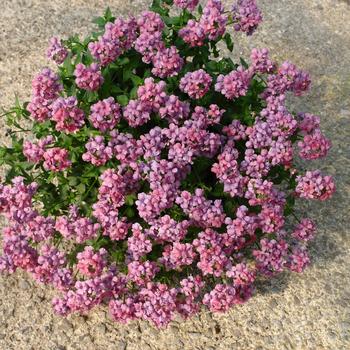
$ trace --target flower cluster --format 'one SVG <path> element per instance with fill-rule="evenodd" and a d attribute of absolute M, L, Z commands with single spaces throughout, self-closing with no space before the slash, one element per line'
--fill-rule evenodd
<path fill-rule="evenodd" d="M 76 77 L 76 84 L 79 88 L 90 91 L 94 91 L 99 89 L 99 88 L 102 84 L 104 80 L 100 71 L 100 68 L 98 64 L 94 63 L 91 66 L 87 67 L 83 64 L 79 63 L 76 67 L 74 74 Z"/>
<path fill-rule="evenodd" d="M 220 0 L 209 0 L 203 10 L 203 12 L 199 20 L 197 21 L 194 19 L 189 20 L 186 26 L 179 31 L 179 34 L 183 40 L 191 46 L 203 46 L 206 39 L 215 40 L 224 34 L 226 30 L 226 25 L 228 18 L 224 13 L 224 8 Z"/>
<path fill-rule="evenodd" d="M 195 99 L 199 99 L 205 95 L 209 91 L 212 80 L 211 76 L 202 69 L 192 72 L 187 73 L 180 81 L 180 88 L 183 92 L 187 93 L 190 98 Z"/>
<path fill-rule="evenodd" d="M 310 87 L 310 76 L 289 62 L 279 64 L 271 60 L 267 49 L 252 49 L 249 63 L 236 64 L 229 58 L 219 57 L 217 45 L 222 39 L 232 48 L 228 25 L 250 36 L 263 18 L 255 0 L 238 0 L 231 11 L 226 11 L 220 0 L 208 0 L 202 11 L 195 12 L 199 0 L 174 0 L 180 16 L 170 17 L 170 1 L 155 1 L 150 9 L 136 18 L 114 19 L 108 10 L 98 21 L 101 30 L 82 42 L 75 37 L 65 41 L 52 38 L 47 57 L 58 64 L 58 74 L 45 67 L 33 80 L 31 103 L 22 107 L 17 105 L 10 121 L 18 136 L 27 131 L 20 126 L 19 114 L 32 119 L 32 136 L 25 139 L 14 137 L 12 148 L 0 148 L 0 153 L 11 168 L 0 188 L 0 212 L 8 219 L 2 235 L 1 272 L 14 273 L 18 268 L 27 271 L 36 281 L 53 286 L 59 293 L 52 301 L 55 312 L 64 316 L 75 312 L 84 313 L 101 304 L 107 304 L 112 318 L 119 322 L 142 319 L 164 328 L 178 314 L 185 319 L 198 313 L 203 305 L 213 312 L 224 312 L 253 296 L 255 280 L 261 276 L 270 278 L 285 270 L 302 272 L 310 262 L 306 246 L 316 235 L 316 225 L 309 217 L 298 218 L 294 209 L 295 201 L 302 199 L 327 200 L 335 191 L 334 179 L 318 170 L 302 171 L 297 167 L 296 156 L 308 161 L 325 157 L 332 144 L 321 132 L 319 117 L 308 113 L 292 114 L 286 106 L 287 93 L 293 92 L 298 97 Z"/>
<path fill-rule="evenodd" d="M 59 81 L 59 76 L 52 71 L 48 68 L 44 68 L 32 81 L 32 99 L 29 104 L 27 108 L 33 118 L 34 119 L 40 122 L 43 122 L 51 117 L 52 109 L 52 104 L 59 95 L 63 88 L 63 87 Z"/>
<path fill-rule="evenodd" d="M 233 5 L 233 19 L 235 23 L 234 27 L 236 31 L 241 31 L 247 33 L 247 35 L 251 35 L 262 21 L 262 15 L 260 9 L 257 7 L 256 0 L 238 0 L 237 4 Z"/>
<path fill-rule="evenodd" d="M 89 118 L 93 126 L 102 132 L 106 132 L 114 129 L 120 118 L 120 104 L 116 103 L 113 97 L 110 97 L 106 99 L 98 102 L 91 106 L 91 110 Z"/>
<path fill-rule="evenodd" d="M 50 39 L 50 45 L 48 48 L 47 53 L 47 57 L 52 60 L 56 63 L 58 64 L 62 64 L 68 55 L 68 50 L 65 48 L 57 37 L 54 37 Z"/>

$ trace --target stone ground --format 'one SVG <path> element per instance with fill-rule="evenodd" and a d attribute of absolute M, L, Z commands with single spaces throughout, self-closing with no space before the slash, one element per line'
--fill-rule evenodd
<path fill-rule="evenodd" d="M 144 322 L 136 322 L 126 326 L 117 325 L 109 320 L 105 310 L 100 309 L 86 316 L 71 316 L 67 320 L 54 316 L 50 306 L 52 291 L 35 285 L 27 276 L 19 273 L 10 277 L 0 277 L 0 349 L 7 350 L 75 350 L 82 349 L 86 350 L 179 349 L 213 350 L 234 349 L 350 349 L 350 240 L 349 231 L 350 151 L 349 146 L 350 122 L 350 0 L 260 0 L 259 3 L 264 13 L 265 21 L 254 37 L 248 39 L 236 34 L 236 51 L 246 55 L 253 46 L 270 47 L 274 58 L 280 60 L 288 59 L 311 72 L 313 79 L 313 88 L 309 95 L 291 104 L 300 111 L 309 111 L 322 117 L 322 126 L 327 136 L 331 138 L 334 146 L 327 159 L 314 165 L 335 176 L 338 190 L 333 199 L 329 203 L 304 206 L 302 210 L 318 221 L 319 229 L 318 238 L 312 246 L 313 265 L 302 275 L 286 274 L 267 284 L 259 287 L 254 298 L 244 306 L 235 308 L 226 315 L 211 315 L 204 310 L 199 316 L 186 322 L 172 323 L 168 329 L 159 332 Z M 148 1 L 60 0 L 3 0 L 0 15 L 0 106 L 7 107 L 13 102 L 14 93 L 18 93 L 22 100 L 29 98 L 31 77 L 46 63 L 44 52 L 48 38 L 56 34 L 65 37 L 75 33 L 86 33 L 92 29 L 91 18 L 100 14 L 108 4 L 115 14 L 135 14 L 144 9 Z M 0 134 L 4 140 L 5 129 L 4 124 L 0 119 Z"/>

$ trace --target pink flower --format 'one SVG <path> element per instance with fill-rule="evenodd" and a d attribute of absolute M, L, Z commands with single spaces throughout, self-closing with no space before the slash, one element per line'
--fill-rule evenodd
<path fill-rule="evenodd" d="M 69 159 L 69 154 L 67 150 L 58 147 L 54 147 L 49 149 L 45 151 L 44 156 L 43 154 L 44 161 L 43 165 L 46 170 L 50 170 L 56 172 L 63 171 L 71 166 L 71 162 Z"/>
<path fill-rule="evenodd" d="M 174 0 L 174 4 L 178 7 L 182 9 L 189 9 L 187 10 L 193 11 L 198 4 L 199 2 L 199 0 Z"/>
<path fill-rule="evenodd" d="M 105 27 L 105 33 L 102 37 L 114 43 L 120 47 L 121 52 L 128 50 L 132 47 L 137 35 L 136 30 L 137 32 L 137 22 L 134 17 L 130 17 L 130 18 L 126 20 L 122 18 L 118 18 L 112 23 L 107 23 Z"/>
<path fill-rule="evenodd" d="M 54 37 L 50 39 L 50 45 L 47 50 L 47 57 L 52 60 L 56 63 L 58 64 L 62 64 L 68 55 L 68 50 L 63 46 L 61 42 L 57 37 Z"/>
<path fill-rule="evenodd" d="M 33 143 L 29 141 L 25 141 L 23 145 L 23 154 L 26 156 L 27 160 L 34 163 L 38 163 L 42 161 L 46 148 L 46 146 L 52 143 L 54 139 L 51 135 L 40 140 L 36 143 Z"/>
<path fill-rule="evenodd" d="M 177 291 L 174 289 L 170 289 L 166 284 L 160 283 L 148 283 L 146 287 L 141 289 L 138 295 L 138 300 L 135 304 L 136 314 L 139 318 L 150 321 L 160 328 L 165 326 L 174 318 L 176 309 L 176 301 Z"/>
<path fill-rule="evenodd" d="M 66 264 L 65 254 L 59 251 L 55 248 L 49 245 L 44 245 L 41 247 L 40 254 L 37 259 L 38 264 L 35 268 L 33 273 L 33 277 L 38 281 L 42 283 L 49 283 L 53 282 L 54 277 L 58 270 L 60 268 Z"/>
<path fill-rule="evenodd" d="M 201 98 L 209 91 L 212 80 L 211 76 L 202 69 L 196 71 L 187 73 L 180 81 L 180 89 L 184 92 L 188 94 L 190 98 L 197 99 Z"/>
<path fill-rule="evenodd" d="M 165 215 L 153 221 L 151 226 L 147 233 L 152 238 L 158 241 L 163 242 L 177 242 L 181 240 L 186 237 L 188 227 L 190 226 L 190 222 L 186 220 L 179 222 L 173 219 L 169 215 Z"/>
<path fill-rule="evenodd" d="M 204 191 L 199 188 L 195 190 L 195 194 L 193 195 L 186 191 L 181 192 L 181 195 L 176 198 L 176 203 L 179 204 L 186 214 L 201 227 L 221 227 L 224 221 L 225 217 L 222 206 L 221 200 L 214 200 L 216 201 L 207 200 L 204 196 Z"/>
<path fill-rule="evenodd" d="M 141 32 L 139 36 L 135 42 L 135 50 L 142 55 L 142 59 L 146 64 L 150 64 L 157 53 L 157 52 L 165 49 L 165 44 L 162 38 L 162 32 L 149 32 Z"/>
<path fill-rule="evenodd" d="M 206 38 L 205 32 L 203 27 L 197 22 L 191 19 L 190 19 L 187 24 L 186 26 L 179 30 L 179 36 L 188 44 L 192 47 L 201 46 L 203 46 L 205 38 Z"/>
<path fill-rule="evenodd" d="M 102 67 L 106 66 L 116 60 L 120 56 L 121 52 L 121 48 L 119 42 L 108 39 L 102 35 L 97 42 L 89 42 L 88 47 L 92 56 L 99 62 Z"/>
<path fill-rule="evenodd" d="M 133 224 L 132 227 L 132 236 L 128 238 L 128 252 L 130 253 L 134 260 L 137 260 L 152 250 L 152 244 L 150 240 L 146 238 L 145 234 L 143 233 L 142 228 L 139 224 Z"/>
<path fill-rule="evenodd" d="M 58 97 L 58 94 L 62 91 L 63 87 L 59 81 L 59 76 L 53 72 L 49 68 L 45 68 L 33 79 L 32 84 L 33 97 L 40 97 L 46 100 L 52 100 Z"/>
<path fill-rule="evenodd" d="M 51 117 L 51 106 L 52 102 L 51 100 L 47 100 L 43 98 L 38 96 L 34 96 L 30 102 L 27 107 L 27 109 L 33 119 L 39 122 L 43 122 Z"/>
<path fill-rule="evenodd" d="M 199 21 L 199 24 L 203 31 L 205 35 L 210 40 L 215 40 L 224 34 L 226 29 L 227 17 L 224 13 L 224 8 L 220 0 L 208 0 L 207 4 L 203 9 L 203 13 Z"/>
<path fill-rule="evenodd" d="M 319 170 L 313 171 L 307 171 L 305 176 L 297 176 L 297 180 L 296 193 L 299 197 L 309 199 L 316 199 L 324 201 L 331 197 L 335 191 L 336 187 L 333 178 L 330 176 L 322 176 Z"/>
<path fill-rule="evenodd" d="M 254 282 L 255 278 L 255 273 L 254 271 L 249 269 L 247 265 L 244 263 L 240 263 L 236 265 L 231 267 L 226 273 L 227 276 L 233 280 L 233 284 L 236 286 L 243 286 L 250 285 Z"/>
<path fill-rule="evenodd" d="M 241 96 L 245 96 L 247 92 L 251 77 L 251 73 L 247 70 L 242 67 L 238 67 L 238 69 L 225 76 L 220 74 L 217 79 L 217 83 L 215 85 L 215 90 L 221 93 L 228 99 L 233 99 L 237 98 Z"/>
<path fill-rule="evenodd" d="M 226 284 L 217 284 L 211 292 L 205 294 L 203 298 L 203 304 L 207 306 L 212 312 L 224 312 L 230 309 L 236 302 L 236 291 L 234 287 L 230 285 Z"/>
<path fill-rule="evenodd" d="M 91 106 L 91 113 L 89 118 L 95 128 L 99 129 L 102 132 L 106 132 L 110 130 L 114 129 L 119 120 L 121 115 L 120 110 L 120 104 L 116 103 L 113 97 L 108 98 L 103 100 L 96 103 Z"/>
<path fill-rule="evenodd" d="M 325 157 L 331 147 L 331 142 L 322 134 L 320 130 L 316 129 L 312 134 L 305 135 L 303 140 L 298 142 L 299 152 L 300 157 L 310 160 L 319 159 L 317 158 Z"/>
<path fill-rule="evenodd" d="M 193 262 L 196 255 L 191 244 L 185 243 L 176 242 L 172 245 L 168 245 L 164 248 L 162 256 L 158 261 L 165 265 L 168 270 L 180 268 L 185 265 L 191 265 Z"/>
<path fill-rule="evenodd" d="M 305 218 L 300 221 L 300 222 L 295 228 L 292 234 L 293 237 L 299 240 L 306 241 L 312 240 L 315 236 L 316 231 L 316 227 L 314 223 L 311 219 Z"/>
<path fill-rule="evenodd" d="M 265 238 L 260 241 L 261 250 L 254 250 L 253 255 L 255 258 L 257 263 L 257 267 L 261 273 L 267 276 L 270 276 L 276 273 L 283 271 L 287 260 L 288 244 L 283 240 L 278 241 L 274 240 L 269 240 Z"/>
<path fill-rule="evenodd" d="M 256 0 L 238 0 L 237 4 L 233 5 L 233 21 L 236 22 L 234 27 L 236 31 L 240 31 L 245 32 L 249 35 L 251 35 L 262 21 L 262 15 L 260 9 L 257 7 Z"/>
<path fill-rule="evenodd" d="M 66 133 L 74 133 L 78 131 L 85 123 L 84 118 L 84 112 L 77 107 L 78 103 L 77 99 L 74 97 L 69 97 L 65 99 L 63 98 L 59 98 L 53 103 L 52 108 L 52 120 L 56 122 L 56 131 L 62 131 Z"/>
<path fill-rule="evenodd" d="M 98 252 L 94 252 L 94 249 L 90 246 L 85 246 L 84 251 L 77 254 L 78 263 L 77 264 L 77 268 L 79 272 L 88 277 L 92 277 L 101 275 L 102 270 L 103 270 L 107 263 L 106 259 L 107 257 L 107 251 L 103 248 L 99 248 Z"/>
<path fill-rule="evenodd" d="M 269 59 L 269 51 L 267 48 L 259 49 L 254 48 L 251 52 L 251 56 L 250 56 L 252 63 L 252 67 L 256 72 L 265 73 L 270 73 L 274 71 L 275 67 L 275 63 Z"/>
<path fill-rule="evenodd" d="M 143 11 L 137 20 L 137 23 L 141 32 L 147 32 L 149 33 L 158 32 L 162 31 L 164 27 L 164 23 L 161 18 L 161 16 L 157 13 L 150 11 Z"/>
<path fill-rule="evenodd" d="M 88 67 L 81 63 L 78 63 L 73 74 L 76 76 L 76 83 L 79 88 L 90 91 L 94 91 L 98 90 L 103 83 L 104 79 L 101 73 L 100 68 L 98 64 L 94 63 L 89 66 Z"/>
<path fill-rule="evenodd" d="M 300 113 L 299 116 L 300 121 L 298 126 L 299 128 L 303 133 L 310 134 L 312 133 L 319 128 L 320 124 L 320 118 L 317 116 L 307 113 Z"/>
<path fill-rule="evenodd" d="M 157 53 L 152 60 L 153 66 L 152 73 L 156 76 L 162 78 L 176 76 L 181 69 L 184 63 L 183 59 L 178 52 L 177 48 L 174 46 L 169 47 L 171 48 L 166 48 L 159 51 Z"/>
<path fill-rule="evenodd" d="M 82 155 L 82 159 L 87 162 L 89 162 L 97 166 L 99 166 L 103 165 L 109 160 L 112 158 L 112 148 L 108 146 L 105 146 L 104 142 L 104 138 L 101 136 L 95 136 L 97 137 L 90 138 L 88 143 L 85 146 L 87 152 Z"/>
<path fill-rule="evenodd" d="M 287 263 L 287 267 L 292 271 L 298 272 L 299 273 L 303 271 L 310 263 L 310 259 L 308 254 L 305 248 L 303 247 L 295 247 L 290 255 Z"/>
<path fill-rule="evenodd" d="M 146 260 L 145 262 L 133 261 L 132 262 L 128 264 L 128 274 L 127 276 L 128 280 L 133 282 L 140 286 L 144 286 L 145 285 L 149 282 L 151 282 L 159 270 L 160 270 L 156 263 L 151 261 Z"/>

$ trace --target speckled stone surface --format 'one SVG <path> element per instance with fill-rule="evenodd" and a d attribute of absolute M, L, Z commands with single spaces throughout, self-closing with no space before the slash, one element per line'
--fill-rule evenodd
<path fill-rule="evenodd" d="M 74 315 L 65 320 L 53 315 L 50 304 L 53 293 L 49 289 L 35 285 L 29 277 L 21 273 L 8 277 L 0 276 L 0 350 L 91 350 L 116 350 L 151 349 L 168 350 L 287 349 L 329 349 L 333 350 L 350 349 L 350 237 L 349 233 L 350 151 L 349 143 L 350 129 L 350 2 L 342 0 L 260 0 L 259 3 L 264 13 L 265 21 L 256 34 L 251 38 L 235 35 L 236 52 L 247 55 L 251 47 L 270 47 L 273 58 L 281 61 L 287 59 L 309 71 L 313 78 L 313 87 L 309 95 L 291 103 L 293 108 L 318 114 L 322 117 L 322 127 L 328 137 L 332 139 L 334 146 L 327 159 L 315 162 L 309 166 L 321 169 L 335 176 L 338 190 L 332 200 L 326 203 L 310 203 L 302 204 L 300 211 L 305 211 L 319 223 L 319 233 L 311 249 L 314 264 L 303 274 L 284 274 L 267 284 L 259 286 L 255 296 L 245 305 L 236 307 L 224 315 L 212 315 L 206 311 L 186 322 L 173 322 L 168 329 L 161 331 L 156 330 L 144 322 L 135 322 L 125 326 L 115 324 L 109 320 L 106 310 L 101 308 L 84 317 Z M 0 15 L 0 107 L 10 107 L 16 92 L 22 100 L 29 99 L 31 76 L 47 63 L 44 53 L 48 39 L 53 35 L 68 36 L 74 33 L 86 33 L 92 29 L 91 18 L 101 13 L 108 4 L 115 14 L 135 14 L 146 8 L 147 2 L 143 0 L 124 1 L 72 0 L 2 0 Z M 0 134 L 2 141 L 6 141 L 4 123 L 0 119 Z"/>

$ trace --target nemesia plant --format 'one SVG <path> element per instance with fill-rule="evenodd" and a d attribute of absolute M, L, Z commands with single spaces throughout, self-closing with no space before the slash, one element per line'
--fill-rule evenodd
<path fill-rule="evenodd" d="M 295 216 L 294 205 L 298 198 L 326 200 L 336 191 L 333 179 L 317 170 L 305 171 L 296 165 L 296 157 L 311 161 L 326 156 L 331 144 L 320 131 L 320 117 L 306 113 L 293 114 L 286 107 L 286 94 L 302 95 L 310 86 L 310 76 L 288 61 L 279 65 L 270 59 L 266 48 L 252 50 L 249 63 L 241 59 L 239 64 L 220 54 L 218 44 L 224 41 L 229 51 L 234 50 L 229 28 L 251 35 L 263 19 L 255 0 L 240 0 L 226 11 L 219 0 L 209 0 L 203 9 L 196 0 L 155 0 L 149 10 L 136 17 L 114 19 L 108 9 L 104 16 L 95 20 L 99 29 L 82 41 L 75 36 L 66 40 L 52 39 L 46 55 L 58 65 L 55 71 L 45 68 L 35 76 L 32 85 L 32 100 L 22 106 L 19 102 L 6 114 L 12 146 L 0 148 L 1 164 L 7 166 L 6 177 L 0 187 L 0 212 L 8 219 L 3 235 L 0 271 L 12 273 L 19 269 L 27 271 L 37 282 L 48 284 L 58 290 L 52 304 L 57 314 L 84 313 L 101 304 L 108 304 L 111 316 L 120 323 L 138 319 L 149 320 L 158 327 L 166 326 L 177 314 L 185 318 L 195 315 L 203 305 L 213 312 L 223 312 L 251 298 L 256 280 L 271 277 L 285 270 L 301 272 L 310 262 L 306 244 L 315 237 L 316 227 L 311 218 Z"/>

